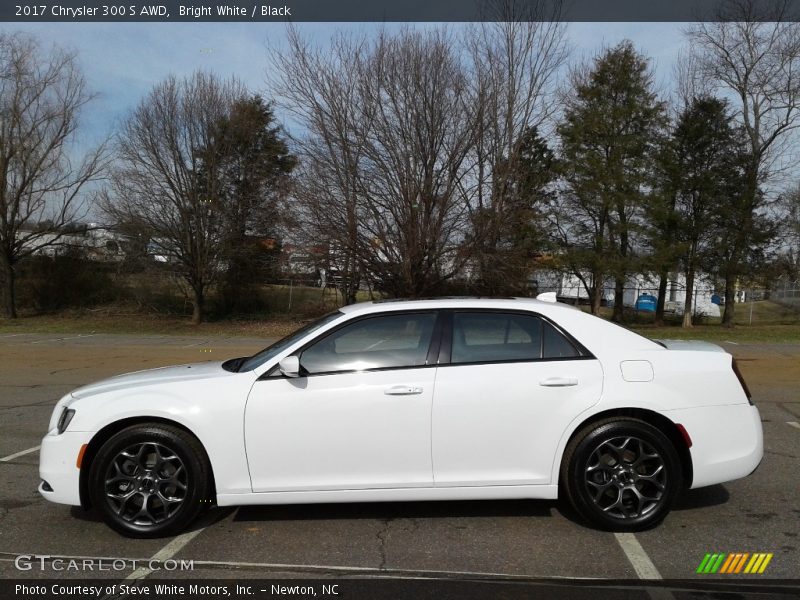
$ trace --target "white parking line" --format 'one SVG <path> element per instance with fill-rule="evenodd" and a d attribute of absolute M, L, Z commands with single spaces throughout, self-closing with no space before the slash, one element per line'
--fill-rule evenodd
<path fill-rule="evenodd" d="M 659 572 L 633 533 L 615 533 L 614 536 L 628 559 L 637 575 L 641 579 L 653 579 L 658 580 L 662 578 Z"/>
<path fill-rule="evenodd" d="M 30 448 L 13 454 L 2 458 L 0 458 L 0 462 L 7 462 L 19 457 L 25 455 L 32 453 L 39 450 L 41 446 L 35 446 L 37 447 Z"/>
<path fill-rule="evenodd" d="M 614 533 L 615 538 L 628 559 L 631 565 L 639 578 L 645 580 L 661 580 L 662 576 L 645 551 L 633 533 Z M 672 593 L 667 589 L 656 587 L 648 587 L 647 592 L 652 600 L 674 600 Z"/>
<path fill-rule="evenodd" d="M 799 423 L 795 421 L 791 421 L 787 422 L 787 424 L 795 428 L 800 429 L 800 423 Z"/>
<path fill-rule="evenodd" d="M 186 348 L 198 346 L 208 344 L 210 340 L 204 340 L 199 342 L 188 344 L 183 346 L 183 348 Z"/>
<path fill-rule="evenodd" d="M 161 563 L 172 558 L 174 556 L 193 539 L 206 529 L 203 527 L 177 536 L 151 557 L 149 562 L 155 561 Z M 139 567 L 128 576 L 124 581 L 132 581 L 145 578 L 153 571 L 146 567 Z"/>

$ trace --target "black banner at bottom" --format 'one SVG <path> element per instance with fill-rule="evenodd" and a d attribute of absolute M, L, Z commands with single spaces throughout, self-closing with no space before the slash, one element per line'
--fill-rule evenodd
<path fill-rule="evenodd" d="M 0 597 L 4 600 L 112 600 L 117 598 L 129 600 L 197 600 L 214 599 L 245 600 L 274 600 L 281 598 L 340 600 L 359 600 L 404 599 L 423 600 L 520 599 L 541 598 L 551 600 L 724 600 L 740 600 L 795 599 L 800 597 L 800 580 L 668 580 L 647 582 L 636 580 L 537 580 L 517 578 L 501 579 L 459 579 L 373 578 L 368 579 L 350 578 L 315 579 L 159 580 L 120 581 L 97 579 L 0 580 Z"/>

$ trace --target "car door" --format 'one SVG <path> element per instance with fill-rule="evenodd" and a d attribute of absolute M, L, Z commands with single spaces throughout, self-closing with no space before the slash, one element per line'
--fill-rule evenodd
<path fill-rule="evenodd" d="M 436 486 L 524 485 L 551 483 L 554 455 L 560 439 L 568 424 L 579 414 L 600 400 L 603 377 L 601 365 L 586 350 L 552 323 L 532 313 L 469 310 L 451 312 L 440 358 L 433 408 L 432 435 L 434 477 Z"/>
<path fill-rule="evenodd" d="M 384 313 L 355 319 L 322 335 L 298 352 L 301 368 L 301 377 L 287 378 L 274 368 L 253 385 L 248 401 L 245 416 L 245 438 L 253 492 L 418 487 L 430 487 L 433 483 L 430 440 L 431 412 L 439 338 L 438 313 L 434 311 Z"/>

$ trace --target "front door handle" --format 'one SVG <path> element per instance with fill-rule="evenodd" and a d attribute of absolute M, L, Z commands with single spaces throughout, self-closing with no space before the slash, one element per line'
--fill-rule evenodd
<path fill-rule="evenodd" d="M 384 390 L 384 395 L 415 395 L 420 394 L 424 391 L 422 387 L 407 385 L 398 385 L 390 387 Z"/>
<path fill-rule="evenodd" d="M 578 378 L 556 377 L 552 377 L 540 381 L 539 384 L 546 387 L 565 387 L 574 386 L 578 385 Z"/>

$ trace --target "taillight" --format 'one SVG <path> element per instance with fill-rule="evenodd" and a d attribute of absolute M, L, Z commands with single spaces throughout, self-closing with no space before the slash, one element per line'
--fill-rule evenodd
<path fill-rule="evenodd" d="M 734 372 L 740 383 L 747 398 L 749 403 L 753 406 L 752 396 L 750 391 L 740 371 L 735 358 L 732 358 L 732 367 Z"/>

